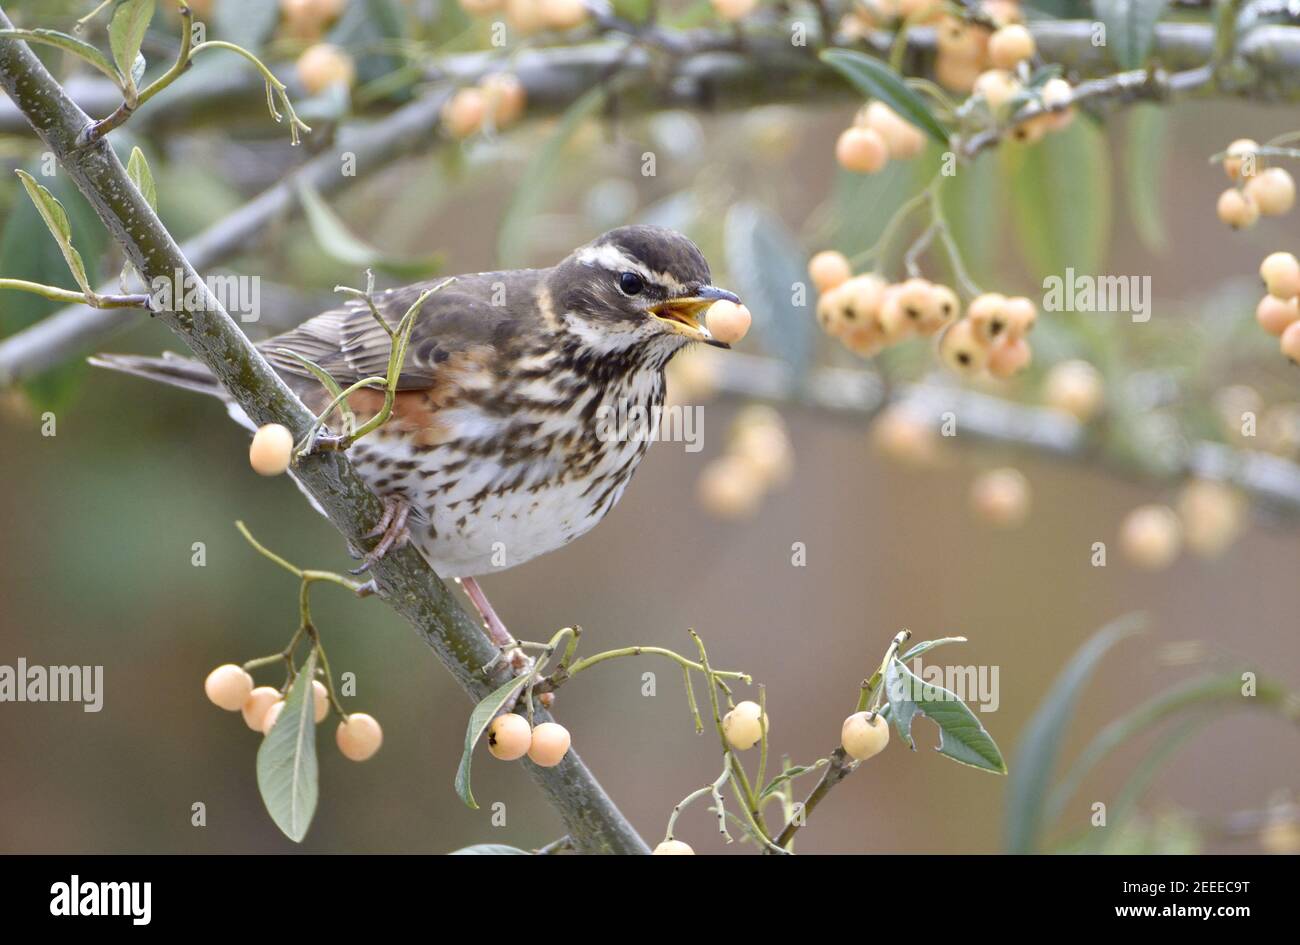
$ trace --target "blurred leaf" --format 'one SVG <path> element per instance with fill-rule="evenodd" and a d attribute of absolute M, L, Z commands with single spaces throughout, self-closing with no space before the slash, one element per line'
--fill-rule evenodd
<path fill-rule="evenodd" d="M 278 24 L 280 15 L 280 4 L 269 0 L 222 0 L 213 7 L 213 33 L 215 37 L 240 46 L 254 53 L 259 52 Z"/>
<path fill-rule="evenodd" d="M 606 99 L 605 87 L 597 85 L 582 95 L 566 110 L 553 134 L 529 161 L 502 220 L 498 238 L 498 263 L 504 267 L 516 267 L 523 264 L 533 219 L 537 218 L 547 196 L 551 193 L 555 177 L 562 163 L 563 149 L 585 120 L 599 111 Z"/>
<path fill-rule="evenodd" d="M 120 84 L 123 77 L 104 54 L 97 48 L 81 40 L 62 32 L 46 29 L 27 30 L 19 29 L 0 29 L 0 39 L 15 39 L 55 46 L 71 53 L 86 61 L 113 80 L 115 84 Z"/>
<path fill-rule="evenodd" d="M 1013 853 L 1030 853 L 1038 850 L 1045 819 L 1043 815 L 1051 774 L 1082 689 L 1105 653 L 1117 642 L 1140 631 L 1145 621 L 1139 615 L 1128 615 L 1102 628 L 1081 646 L 1054 681 L 1026 727 L 1015 754 L 1015 769 L 1009 785 L 1006 814 L 1006 851 Z"/>
<path fill-rule="evenodd" d="M 157 212 L 157 192 L 156 185 L 146 159 L 139 147 L 134 147 L 131 152 L 127 165 L 127 174 L 150 206 Z"/>
<path fill-rule="evenodd" d="M 1033 146 L 1010 145 L 1000 149 L 1005 180 L 1009 183 L 1018 240 L 1024 257 L 1037 279 L 1050 275 L 1063 275 L 1067 266 L 1084 275 L 1098 274 L 1104 261 L 1104 251 L 1109 232 L 1111 200 L 1109 158 L 1101 133 L 1087 121 L 1076 120 L 1068 129 L 1052 134 Z"/>
<path fill-rule="evenodd" d="M 892 161 L 878 174 L 864 176 L 837 169 L 827 207 L 831 224 L 827 242 L 851 256 L 874 245 L 900 206 L 929 180 L 932 165 L 928 155 L 913 161 Z"/>
<path fill-rule="evenodd" d="M 295 842 L 302 842 L 315 812 L 318 799 L 318 771 L 315 742 L 315 701 L 312 686 L 316 663 L 314 648 L 299 670 L 278 718 L 258 749 L 256 765 L 258 788 L 268 813 L 285 835 Z"/>
<path fill-rule="evenodd" d="M 80 254 L 72 244 L 72 234 L 68 217 L 62 205 L 48 190 L 25 171 L 18 169 L 17 173 L 27 193 L 56 242 L 74 279 L 83 292 L 89 295 L 92 291 L 85 265 Z"/>
<path fill-rule="evenodd" d="M 880 99 L 899 115 L 943 145 L 948 144 L 948 132 L 932 113 L 923 97 L 908 86 L 900 75 L 880 61 L 855 51 L 839 49 L 822 51 L 820 58 L 841 73 L 866 96 Z"/>
<path fill-rule="evenodd" d="M 501 844 L 477 844 L 453 851 L 448 855 L 531 855 L 526 851 L 512 846 Z"/>
<path fill-rule="evenodd" d="M 338 21 L 330 31 L 327 38 L 329 42 L 347 50 L 354 57 L 360 82 L 369 82 L 393 75 L 402 67 L 404 60 L 384 50 L 395 45 L 392 41 L 403 38 L 405 19 L 398 5 L 392 0 L 352 0 L 345 8 Z"/>
<path fill-rule="evenodd" d="M 970 163 L 960 165 L 956 175 L 945 181 L 939 191 L 942 208 L 967 269 L 977 283 L 995 282 L 996 271 L 1005 248 L 1002 183 L 998 173 L 997 155 L 986 151 Z"/>
<path fill-rule="evenodd" d="M 455 778 L 455 787 L 458 795 L 466 805 L 473 809 L 479 809 L 473 796 L 470 781 L 473 750 L 492 721 L 501 710 L 514 702 L 527 680 L 526 676 L 512 679 L 486 697 L 476 705 L 469 718 L 463 752 Z"/>
<path fill-rule="evenodd" d="M 355 236 L 328 206 L 318 192 L 303 179 L 297 179 L 295 186 L 304 209 L 305 217 L 314 238 L 321 249 L 338 261 L 357 268 L 377 268 L 400 275 L 414 278 L 430 274 L 438 268 L 439 258 L 435 256 L 421 259 L 401 260 L 390 258 Z"/>
<path fill-rule="evenodd" d="M 1168 0 L 1093 0 L 1094 13 L 1106 26 L 1106 46 L 1112 51 L 1114 60 L 1122 69 L 1137 69 L 1144 65 L 1154 40 L 1156 24 L 1165 11 Z"/>
<path fill-rule="evenodd" d="M 724 226 L 727 268 L 732 288 L 752 312 L 755 329 L 766 351 L 784 360 L 791 368 L 797 382 L 801 380 L 808 368 L 813 349 L 815 320 L 812 313 L 812 288 L 808 286 L 803 253 L 779 219 L 767 210 L 753 203 L 742 202 L 733 205 L 727 214 Z M 803 285 L 805 306 L 800 307 L 794 303 L 794 294 L 798 285 Z"/>
<path fill-rule="evenodd" d="M 969 641 L 964 637 L 947 637 L 918 643 L 897 658 L 905 663 L 936 647 L 951 643 L 963 643 Z"/>
<path fill-rule="evenodd" d="M 1131 109 L 1128 118 L 1125 153 L 1125 176 L 1128 208 L 1137 234 L 1144 247 L 1152 253 L 1162 254 L 1168 244 L 1161 203 L 1162 184 L 1166 174 L 1166 162 L 1168 116 L 1166 110 L 1155 105 L 1139 103 Z"/>
<path fill-rule="evenodd" d="M 960 763 L 996 773 L 1006 774 L 1006 764 L 996 744 L 968 706 L 953 693 L 939 686 L 924 682 L 895 657 L 886 668 L 885 687 L 896 729 L 909 747 L 915 748 L 912 736 L 912 725 L 916 715 L 921 713 L 938 725 L 941 731 L 938 752 Z"/>
<path fill-rule="evenodd" d="M 144 63 L 140 48 L 155 10 L 155 0 L 119 0 L 109 25 L 109 38 L 111 50 L 118 69 L 123 76 L 130 77 L 130 88 L 134 89 L 143 71 Z"/>
<path fill-rule="evenodd" d="M 787 768 L 775 776 L 771 780 L 761 791 L 758 799 L 761 800 L 778 792 L 782 785 L 805 774 L 825 766 L 827 761 L 821 759 L 812 765 L 798 765 Z"/>

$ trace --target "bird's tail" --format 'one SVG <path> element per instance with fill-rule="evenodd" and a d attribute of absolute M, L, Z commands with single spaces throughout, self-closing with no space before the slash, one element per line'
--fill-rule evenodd
<path fill-rule="evenodd" d="M 199 362 L 170 352 L 164 352 L 162 357 L 114 354 L 97 354 L 87 359 L 93 365 L 137 376 L 216 397 L 226 399 L 224 388 L 206 366 Z"/>

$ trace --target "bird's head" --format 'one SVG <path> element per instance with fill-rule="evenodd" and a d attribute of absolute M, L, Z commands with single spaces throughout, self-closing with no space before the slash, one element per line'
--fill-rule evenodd
<path fill-rule="evenodd" d="M 548 287 L 556 313 L 593 348 L 613 352 L 650 342 L 671 352 L 694 340 L 725 348 L 730 346 L 714 338 L 704 324 L 704 313 L 716 300 L 740 301 L 734 293 L 712 286 L 708 264 L 698 247 L 688 238 L 668 228 L 648 225 L 635 225 L 616 228 L 574 251 L 549 274 Z"/>

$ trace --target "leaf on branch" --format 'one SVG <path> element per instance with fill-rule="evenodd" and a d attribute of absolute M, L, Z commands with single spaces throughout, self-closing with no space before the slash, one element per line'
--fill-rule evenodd
<path fill-rule="evenodd" d="M 753 313 L 754 327 L 765 349 L 788 363 L 797 381 L 807 373 L 813 351 L 815 321 L 811 312 L 803 252 L 778 218 L 757 204 L 742 202 L 733 205 L 726 217 L 724 227 L 727 274 L 734 288 Z M 804 306 L 795 305 L 794 296 L 798 285 L 805 285 Z"/>
<path fill-rule="evenodd" d="M 259 791 L 269 814 L 285 835 L 295 842 L 302 842 L 315 812 L 318 799 L 318 770 L 315 741 L 315 703 L 312 685 L 316 663 L 316 655 L 314 649 L 302 665 L 285 701 L 285 705 L 271 730 L 264 738 L 258 752 L 256 766 Z"/>
<path fill-rule="evenodd" d="M 455 778 L 455 788 L 458 795 L 469 808 L 478 809 L 478 805 L 472 794 L 470 779 L 473 750 L 495 716 L 506 706 L 513 703 L 528 680 L 526 676 L 514 678 L 484 698 L 472 711 L 467 728 L 463 752 Z"/>
<path fill-rule="evenodd" d="M 956 637 L 946 637 L 919 643 L 898 657 L 899 660 L 905 663 L 936 647 L 950 643 L 961 643 L 968 642 L 967 638 L 958 636 Z"/>
<path fill-rule="evenodd" d="M 1163 254 L 1167 246 L 1167 235 L 1161 207 L 1162 184 L 1165 178 L 1168 117 L 1165 109 L 1146 103 L 1138 103 L 1132 110 L 1128 118 L 1126 130 L 1125 163 L 1128 208 L 1135 230 L 1145 248 L 1152 253 Z"/>
<path fill-rule="evenodd" d="M 115 9 L 109 27 L 110 47 L 119 72 L 125 80 L 128 100 L 134 101 L 138 81 L 143 74 L 144 60 L 140 53 L 140 48 L 155 10 L 155 0 L 120 0 Z"/>
<path fill-rule="evenodd" d="M 152 209 L 156 211 L 158 207 L 156 185 L 146 159 L 141 149 L 137 146 L 132 149 L 127 165 L 127 171 L 130 178 Z"/>
<path fill-rule="evenodd" d="M 866 96 L 880 99 L 901 117 L 908 121 L 941 144 L 948 145 L 949 133 L 933 114 L 923 97 L 908 86 L 899 74 L 878 60 L 855 51 L 840 49 L 822 51 L 820 58 L 841 73 Z"/>
<path fill-rule="evenodd" d="M 892 709 L 892 720 L 900 736 L 910 747 L 914 747 L 911 731 L 916 714 L 922 714 L 937 724 L 941 731 L 939 752 L 960 763 L 996 773 L 1006 774 L 1006 764 L 996 744 L 975 715 L 958 696 L 942 687 L 924 682 L 895 657 L 886 668 L 886 695 Z"/>
<path fill-rule="evenodd" d="M 1137 69 L 1144 65 L 1153 45 L 1156 26 L 1166 9 L 1168 0 L 1093 0 L 1093 8 L 1096 15 L 1105 25 L 1108 48 L 1112 51 L 1115 63 L 1124 69 Z"/>
<path fill-rule="evenodd" d="M 73 54 L 87 62 L 113 80 L 115 84 L 121 84 L 123 77 L 108 58 L 98 49 L 92 45 L 65 33 L 48 29 L 25 30 L 21 29 L 0 29 L 0 39 L 15 39 L 55 46 Z"/>
<path fill-rule="evenodd" d="M 415 278 L 428 275 L 440 268 L 442 258 L 438 255 L 417 259 L 392 259 L 353 234 L 314 188 L 303 179 L 298 179 L 295 185 L 308 225 L 317 244 L 331 257 L 352 267 L 380 269 L 397 275 Z"/>
<path fill-rule="evenodd" d="M 527 851 L 515 847 L 503 844 L 476 844 L 453 851 L 449 855 L 532 855 Z"/>
<path fill-rule="evenodd" d="M 67 215 L 61 203 L 26 171 L 19 169 L 17 173 L 30 198 L 58 244 L 70 271 L 81 290 L 89 297 L 94 296 L 82 257 L 72 244 L 70 226 Z"/>
<path fill-rule="evenodd" d="M 819 759 L 811 765 L 798 765 L 790 767 L 773 777 L 769 783 L 763 787 L 757 800 L 761 801 L 770 796 L 776 794 L 783 785 L 805 774 L 823 768 L 828 763 L 826 759 Z"/>

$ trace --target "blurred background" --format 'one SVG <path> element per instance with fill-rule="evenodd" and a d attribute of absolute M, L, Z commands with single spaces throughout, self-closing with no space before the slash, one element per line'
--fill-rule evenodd
<path fill-rule="evenodd" d="M 1214 218 L 1223 172 L 1206 161 L 1233 137 L 1264 139 L 1292 129 L 1295 112 L 1234 102 L 1118 112 L 1035 146 L 1048 157 L 991 152 L 957 174 L 948 213 L 972 276 L 984 286 L 1038 297 L 1044 254 L 1083 229 L 1101 236 L 1079 270 L 1151 276 L 1153 321 L 1043 312 L 1032 369 L 1015 380 L 974 385 L 1017 404 L 1040 404 L 1044 370 L 1061 359 L 1088 358 L 1103 370 L 1109 419 L 1086 454 L 1072 458 L 958 439 L 931 461 L 903 464 L 874 442 L 867 414 L 776 401 L 791 449 L 792 474 L 739 511 L 701 500 L 701 472 L 726 453 L 734 419 L 753 402 L 717 387 L 707 362 L 673 374 L 673 399 L 703 406 L 703 451 L 657 443 L 620 504 L 594 532 L 566 548 L 482 582 L 509 628 L 529 640 L 581 623 L 584 653 L 639 643 L 691 651 L 687 627 L 701 632 L 716 667 L 745 670 L 766 686 L 774 753 L 804 764 L 833 750 L 860 684 L 900 627 L 919 640 L 960 633 L 971 642 L 934 653 L 932 662 L 998 667 L 1000 705 L 980 718 L 1015 770 L 1018 740 L 1057 673 L 1097 628 L 1131 611 L 1148 614 L 1148 631 L 1119 644 L 1101 663 L 1059 748 L 1068 763 L 1102 726 L 1174 683 L 1210 669 L 1249 668 L 1294 690 L 1300 682 L 1297 624 L 1300 519 L 1280 507 L 1254 507 L 1238 540 L 1213 559 L 1185 553 L 1163 571 L 1138 570 L 1117 553 L 1119 523 L 1139 504 L 1175 502 L 1182 477 L 1142 463 L 1144 437 L 1203 438 L 1295 459 L 1295 373 L 1253 321 L 1258 259 L 1296 241 L 1294 215 L 1235 234 Z M 319 587 L 312 606 L 335 673 L 356 673 L 354 708 L 384 724 L 385 747 L 365 765 L 347 763 L 321 735 L 321 806 L 302 846 L 285 840 L 261 807 L 253 771 L 258 737 L 204 699 L 201 681 L 213 666 L 279 651 L 297 625 L 296 581 L 251 551 L 232 524 L 242 518 L 262 542 L 304 568 L 352 567 L 338 536 L 285 479 L 262 480 L 247 467 L 246 436 L 214 401 L 89 369 L 78 358 L 2 393 L 0 420 L 0 663 L 103 665 L 104 710 L 90 715 L 74 704 L 0 704 L 0 850 L 7 852 L 441 852 L 479 841 L 539 847 L 563 831 L 520 767 L 475 756 L 476 812 L 463 807 L 451 788 L 470 704 L 422 642 L 382 603 Z M 245 327 L 259 338 L 329 306 L 334 284 L 360 285 L 366 263 L 387 283 L 507 265 L 547 265 L 614 224 L 651 219 L 691 233 L 714 265 L 715 283 L 733 287 L 742 256 L 726 239 L 729 209 L 755 206 L 800 252 L 865 250 L 937 167 L 937 150 L 868 177 L 836 170 L 833 146 L 861 102 L 845 100 L 717 114 L 679 112 L 527 122 L 507 133 L 440 141 L 370 172 L 327 202 L 346 239 L 322 219 L 281 213 L 218 269 L 262 277 L 262 320 Z M 638 830 L 655 843 L 675 802 L 717 775 L 717 741 L 694 733 L 676 666 L 647 659 L 612 661 L 564 687 L 555 706 L 578 751 Z M 1256 813 L 1285 805 L 1300 781 L 1295 725 L 1273 711 L 1225 710 L 1193 734 L 1155 775 L 1117 847 L 1244 852 L 1262 849 Z M 799 852 L 993 852 L 1002 848 L 1008 780 L 939 758 L 935 727 L 918 720 L 916 754 L 898 743 L 835 789 L 798 837 Z M 160 214 L 180 240 L 195 235 L 312 156 L 266 117 L 238 128 L 198 121 L 114 142 L 145 148 L 158 183 Z M 924 344 L 868 363 L 819 333 L 809 306 L 798 323 L 751 303 L 757 327 L 737 350 L 786 363 L 804 349 L 809 363 L 885 373 L 890 379 L 954 386 Z M 0 273 L 61 282 L 56 251 L 9 173 L 0 176 Z M 1160 732 L 1130 741 L 1089 775 L 1049 835 L 1067 843 L 1166 738 Z M 1031 485 L 1031 511 L 1017 529 L 991 528 L 971 513 L 968 490 L 981 471 L 1015 466 Z M 87 209 L 59 178 L 77 241 L 102 281 L 122 265 Z M 1257 441 L 1236 441 L 1214 406 L 1245 384 L 1273 419 Z M 108 351 L 182 350 L 167 330 L 126 313 Z M 470 28 L 454 6 L 393 4 L 436 39 Z M 677 834 L 702 852 L 723 852 L 712 817 L 699 804 L 683 815 Z M 0 333 L 7 336 L 55 307 L 10 293 L 0 296 Z M 4 4 L 23 25 L 67 25 L 80 4 Z M 10 168 L 39 160 L 33 142 L 16 131 L 0 138 Z M 266 40 L 268 60 L 291 63 L 302 42 L 278 32 Z M 1177 387 L 1155 408 L 1132 391 L 1154 375 Z M 1043 185 L 1059 199 L 1030 221 L 1024 209 Z M 359 110 L 334 119 L 362 130 L 384 117 Z M 1090 565 L 1093 541 L 1111 546 L 1107 567 Z M 924 257 L 927 276 L 946 278 L 946 261 Z M 164 46 L 169 27 L 160 13 L 149 40 Z M 639 173 L 643 153 L 658 155 L 655 177 Z M 656 673 L 657 695 L 642 696 L 643 672 Z M 190 824 L 194 803 L 206 804 L 207 826 Z M 45 410 L 57 418 L 57 436 L 41 435 Z M 506 803 L 506 825 L 491 824 L 494 801 Z M 206 566 L 192 565 L 193 543 L 206 545 Z M 793 543 L 806 547 L 806 566 L 791 565 Z"/>

